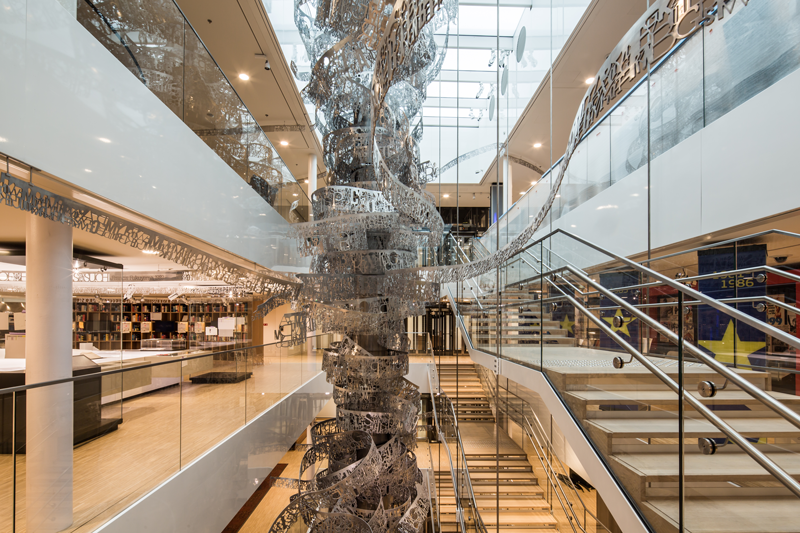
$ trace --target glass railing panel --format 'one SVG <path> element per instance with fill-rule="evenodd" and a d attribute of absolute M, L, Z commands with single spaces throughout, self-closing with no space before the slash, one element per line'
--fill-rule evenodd
<path fill-rule="evenodd" d="M 660 68 L 651 74 L 650 81 L 650 159 L 654 159 L 704 127 L 703 102 L 703 44 L 701 38 L 690 38 L 662 64 Z"/>
<path fill-rule="evenodd" d="M 280 346 L 275 344 L 249 349 L 247 355 L 246 372 L 252 372 L 252 376 L 246 381 L 246 414 L 248 422 L 279 401 L 284 395 L 281 389 L 281 376 L 282 367 L 280 363 Z"/>
<path fill-rule="evenodd" d="M 800 53 L 796 44 L 800 41 L 800 16 L 795 3 L 790 0 L 775 0 L 768 2 L 749 3 L 746 9 L 738 9 L 704 30 L 705 87 L 706 124 L 709 124 L 794 71 L 800 66 Z"/>
<path fill-rule="evenodd" d="M 646 164 L 648 151 L 647 140 L 647 84 L 643 83 L 635 90 L 617 107 L 612 111 L 608 118 L 610 132 L 610 161 L 611 173 L 610 180 L 612 184 L 622 179 Z"/>
<path fill-rule="evenodd" d="M 183 77 L 185 20 L 173 0 L 149 0 L 145 7 L 142 3 L 97 1 L 77 3 L 77 20 L 137 78 L 143 83 L 177 116 L 183 117 L 184 105 Z"/>
<path fill-rule="evenodd" d="M 181 379 L 181 465 L 187 464 L 201 455 L 215 444 L 243 425 L 245 420 L 246 393 L 244 351 L 235 351 L 211 355 L 190 361 L 177 376 L 171 374 L 171 370 L 157 369 L 166 378 L 173 378 L 177 377 Z"/>
<path fill-rule="evenodd" d="M 26 448 L 26 437 L 37 430 L 26 426 L 27 395 L 52 396 L 66 388 L 71 391 L 74 406 L 69 406 L 73 413 L 72 480 L 72 525 L 63 531 L 93 531 L 238 429 L 258 415 L 320 371 L 320 352 L 304 343 L 291 349 L 274 345 L 204 354 L 183 353 L 172 356 L 177 360 L 165 363 L 163 355 L 155 354 L 126 362 L 127 367 L 120 372 L 76 378 L 64 384 L 29 388 L 16 393 L 18 403 L 15 420 L 11 419 L 11 393 L 0 393 L 3 408 L 0 459 L 0 485 L 7 490 L 0 502 L 4 530 L 12 530 L 11 517 L 16 516 L 16 530 L 22 530 L 35 502 L 35 495 L 28 494 L 29 480 L 36 472 L 27 461 L 38 458 Z M 10 437 L 16 435 L 16 477 L 13 468 Z M 330 339 L 328 334 L 315 338 L 317 348 L 326 346 Z M 49 442 L 34 442 L 33 446 L 46 446 Z M 16 501 L 11 498 L 14 483 L 16 487 Z M 50 399 L 48 405 L 60 405 L 56 399 Z M 97 368 L 90 360 L 83 366 Z"/>
<path fill-rule="evenodd" d="M 148 0 L 144 2 L 78 2 L 78 21 L 134 75 L 182 120 L 221 158 L 289 222 L 309 220 L 309 200 L 303 187 L 298 184 L 259 125 L 173 0 Z"/>
<path fill-rule="evenodd" d="M 15 518 L 15 499 L 24 498 L 24 482 L 22 487 L 16 486 L 18 481 L 15 472 L 15 463 L 17 471 L 24 471 L 24 465 L 25 455 L 21 453 L 24 442 L 24 434 L 16 423 L 16 419 L 20 419 L 25 416 L 23 405 L 16 405 L 17 399 L 14 394 L 0 394 L 0 401 L 0 451 L 0 489 L 3 495 L 0 499 L 0 531 L 13 531 L 12 525 Z M 16 518 L 18 524 L 22 524 L 25 517 L 24 511 L 18 512 Z M 20 506 L 16 506 L 18 510 Z"/>

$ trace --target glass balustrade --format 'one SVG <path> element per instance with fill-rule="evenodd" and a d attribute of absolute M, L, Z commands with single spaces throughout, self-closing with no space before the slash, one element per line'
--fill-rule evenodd
<path fill-rule="evenodd" d="M 304 189 L 296 180 L 256 120 L 207 49 L 174 0 L 83 0 L 78 2 L 77 20 L 139 80 L 191 129 L 252 188 L 288 222 L 309 221 L 310 203 Z"/>
<path fill-rule="evenodd" d="M 687 38 L 648 72 L 597 121 L 576 147 L 551 211 L 542 226 L 543 233 L 549 231 L 552 223 L 581 206 L 605 190 L 637 172 L 646 172 L 649 163 L 796 70 L 800 64 L 800 14 L 793 0 L 776 0 L 768 2 L 753 2 Z M 502 248 L 536 217 L 548 197 L 554 176 L 559 174 L 562 163 L 560 159 L 493 225 L 486 231 L 481 239 L 488 250 Z M 651 170 L 653 183 L 669 177 L 657 164 Z M 659 201 L 654 196 L 650 203 Z"/>
<path fill-rule="evenodd" d="M 330 345 L 332 334 L 308 337 L 307 342 L 290 348 L 279 343 L 211 353 L 186 352 L 173 356 L 152 356 L 152 362 L 129 365 L 119 370 L 89 374 L 64 380 L 58 384 L 36 384 L 0 390 L 0 420 L 2 424 L 0 449 L 0 531 L 24 530 L 26 522 L 26 416 L 26 400 L 36 395 L 72 394 L 74 399 L 74 445 L 72 455 L 73 525 L 64 531 L 93 531 L 247 424 L 253 421 L 322 371 L 322 350 Z"/>

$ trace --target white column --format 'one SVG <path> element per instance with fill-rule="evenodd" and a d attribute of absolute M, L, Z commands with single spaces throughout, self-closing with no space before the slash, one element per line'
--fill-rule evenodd
<path fill-rule="evenodd" d="M 308 167 L 307 169 L 308 173 L 307 196 L 311 201 L 312 193 L 316 191 L 317 187 L 317 155 L 314 153 L 310 153 L 308 160 Z M 310 214 L 310 219 L 313 219 L 313 214 Z M 312 213 L 311 209 L 309 213 Z"/>
<path fill-rule="evenodd" d="M 72 227 L 28 214 L 26 229 L 26 384 L 30 384 L 72 377 Z M 72 525 L 73 492 L 73 384 L 67 383 L 26 391 L 26 525 L 28 533 L 56 532 Z"/>
<path fill-rule="evenodd" d="M 512 165 L 508 155 L 502 157 L 502 164 L 503 184 L 505 196 L 504 212 L 509 210 L 516 200 L 513 195 Z"/>

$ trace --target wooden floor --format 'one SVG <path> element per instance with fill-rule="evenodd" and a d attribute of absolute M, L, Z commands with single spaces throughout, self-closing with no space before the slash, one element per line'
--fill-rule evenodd
<path fill-rule="evenodd" d="M 75 447 L 73 454 L 73 526 L 63 531 L 88 532 L 95 529 L 239 428 L 319 372 L 320 357 L 297 356 L 293 357 L 265 357 L 263 365 L 247 368 L 254 373 L 251 378 L 238 384 L 192 384 L 187 380 L 178 385 L 103 407 L 103 417 L 122 417 L 123 421 L 118 430 Z M 11 531 L 13 466 L 11 455 L 0 455 L 0 532 Z M 16 460 L 16 532 L 25 532 L 26 500 L 26 455 L 17 455 Z M 233 362 L 215 362 L 214 370 L 231 371 Z M 285 473 L 292 476 L 295 470 L 290 464 Z"/>

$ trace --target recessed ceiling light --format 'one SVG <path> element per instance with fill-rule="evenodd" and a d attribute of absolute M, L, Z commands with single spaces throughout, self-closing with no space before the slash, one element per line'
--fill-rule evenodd
<path fill-rule="evenodd" d="M 83 169 L 86 171 L 84 172 L 91 173 L 92 173 L 92 170 L 88 169 Z"/>
<path fill-rule="evenodd" d="M 296 197 L 298 196 L 298 193 L 293 193 L 293 196 Z"/>
<path fill-rule="evenodd" d="M 249 80 L 249 75 L 248 75 L 245 73 L 241 73 L 240 72 L 239 77 L 241 80 L 245 81 Z"/>
<path fill-rule="evenodd" d="M 445 198 L 449 198 L 449 194 L 443 194 L 444 199 Z"/>
<path fill-rule="evenodd" d="M 160 252 L 157 251 L 152 249 L 143 249 L 142 252 L 149 255 L 160 255 Z"/>
<path fill-rule="evenodd" d="M 309 182 L 309 180 L 307 179 L 303 181 L 305 182 L 303 183 L 308 184 Z"/>
<path fill-rule="evenodd" d="M 283 146 L 288 146 L 288 141 L 282 140 L 281 142 L 280 140 L 280 145 Z"/>
<path fill-rule="evenodd" d="M 110 139 L 108 139 L 103 137 L 99 137 L 98 140 L 104 143 L 111 143 Z"/>
<path fill-rule="evenodd" d="M 586 84 L 589 85 L 593 84 L 595 82 L 595 78 L 593 77 L 589 77 L 591 78 L 587 78 L 585 81 Z"/>
<path fill-rule="evenodd" d="M 534 144 L 533 147 L 537 149 L 542 147 L 542 143 L 538 143 L 538 142 Z"/>
<path fill-rule="evenodd" d="M 525 193 L 525 191 L 523 191 L 519 193 L 521 194 L 519 195 L 524 195 Z"/>

